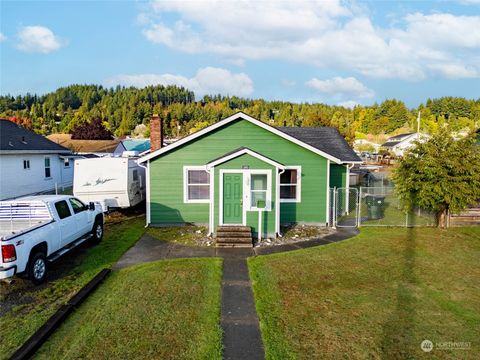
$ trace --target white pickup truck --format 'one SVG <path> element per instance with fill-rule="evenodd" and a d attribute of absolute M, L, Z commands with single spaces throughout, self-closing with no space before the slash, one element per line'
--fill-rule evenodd
<path fill-rule="evenodd" d="M 0 280 L 10 278 L 16 274 L 23 273 L 35 284 L 39 284 L 45 281 L 48 263 L 55 260 L 84 241 L 91 239 L 98 242 L 103 238 L 103 214 L 100 204 L 90 203 L 86 205 L 75 197 L 64 195 L 47 195 L 43 196 L 31 196 L 9 201 L 0 201 L 0 245 L 1 249 L 0 262 Z"/>

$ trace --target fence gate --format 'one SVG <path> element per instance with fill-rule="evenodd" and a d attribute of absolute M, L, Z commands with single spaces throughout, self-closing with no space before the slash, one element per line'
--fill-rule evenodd
<path fill-rule="evenodd" d="M 359 222 L 359 196 L 358 189 L 354 188 L 334 188 L 330 190 L 330 224 L 334 227 L 357 227 Z"/>

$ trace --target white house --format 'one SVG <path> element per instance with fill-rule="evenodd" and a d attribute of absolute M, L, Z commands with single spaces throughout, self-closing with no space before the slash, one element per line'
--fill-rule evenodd
<path fill-rule="evenodd" d="M 0 119 L 0 200 L 10 199 L 26 195 L 54 191 L 56 187 L 61 188 L 73 186 L 74 158 L 70 150 L 16 124 L 8 120 Z"/>
<path fill-rule="evenodd" d="M 389 151 L 397 156 L 403 156 L 405 151 L 406 150 L 414 146 L 415 141 L 424 141 L 429 135 L 418 133 L 406 133 L 408 134 L 403 134 L 391 137 L 385 143 L 381 145 L 381 148 L 385 149 Z"/>

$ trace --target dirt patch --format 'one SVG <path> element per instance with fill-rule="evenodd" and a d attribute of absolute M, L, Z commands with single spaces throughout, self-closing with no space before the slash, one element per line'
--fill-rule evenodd
<path fill-rule="evenodd" d="M 213 246 L 215 242 L 213 238 L 208 236 L 208 229 L 202 226 L 187 225 L 183 226 L 161 227 L 149 227 L 146 233 L 157 239 L 183 245 L 194 246 Z"/>
<path fill-rule="evenodd" d="M 311 225 L 296 224 L 294 225 L 286 226 L 282 226 L 281 229 L 283 236 L 273 239 L 263 239 L 255 244 L 256 247 L 269 246 L 281 245 L 298 242 L 305 241 L 322 238 L 329 235 L 333 234 L 336 230 L 330 227 L 313 226 Z"/>

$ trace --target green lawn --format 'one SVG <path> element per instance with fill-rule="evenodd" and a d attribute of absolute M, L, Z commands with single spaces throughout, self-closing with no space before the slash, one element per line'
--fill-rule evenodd
<path fill-rule="evenodd" d="M 36 358 L 46 359 L 222 359 L 222 332 L 219 324 L 220 316 L 222 259 L 178 259 L 144 264 L 114 272 L 106 281 L 54 334 L 50 339 L 37 353 Z"/>
<path fill-rule="evenodd" d="M 357 237 L 342 242 L 304 250 L 249 259 L 249 266 L 267 359 L 306 358 L 350 358 L 357 359 L 370 358 L 411 359 L 415 358 L 478 359 L 480 350 L 480 227 L 442 230 L 434 228 L 396 229 L 386 228 L 363 228 Z M 427 338 L 435 344 L 447 342 L 470 342 L 470 350 L 435 350 L 427 354 L 420 349 L 420 343 Z"/>
<path fill-rule="evenodd" d="M 19 305 L 15 305 L 0 317 L 0 359 L 5 359 L 29 337 L 62 305 L 102 269 L 115 263 L 125 251 L 129 249 L 141 236 L 145 230 L 144 228 L 145 220 L 140 218 L 105 227 L 105 237 L 100 244 L 93 246 L 82 246 L 61 258 L 55 263 L 51 272 L 56 279 L 38 287 L 32 285 L 27 281 L 19 279 L 12 285 L 1 284 L 0 301 L 6 304 L 11 297 L 20 297 Z"/>

